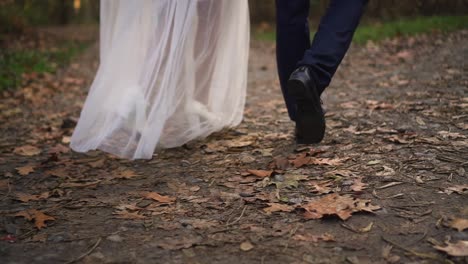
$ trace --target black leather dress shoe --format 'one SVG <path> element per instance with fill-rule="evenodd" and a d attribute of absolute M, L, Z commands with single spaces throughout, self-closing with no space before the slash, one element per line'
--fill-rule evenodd
<path fill-rule="evenodd" d="M 295 98 L 297 103 L 296 124 L 296 142 L 299 144 L 312 144 L 321 142 L 325 133 L 325 120 L 319 93 L 318 92 L 314 81 L 311 75 L 310 70 L 307 66 L 301 66 L 292 73 L 287 84 L 289 95 Z"/>

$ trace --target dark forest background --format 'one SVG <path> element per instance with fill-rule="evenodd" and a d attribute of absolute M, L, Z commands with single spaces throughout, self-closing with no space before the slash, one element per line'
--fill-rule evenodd
<path fill-rule="evenodd" d="M 1 32 L 9 32 L 20 31 L 29 26 L 46 25 L 59 25 L 83 23 L 97 23 L 99 18 L 99 0 L 0 0 L 0 28 Z M 404 17 L 419 16 L 448 15 L 462 15 L 468 13 L 468 0 L 414 0 L 410 1 L 392 0 L 370 0 L 364 19 L 364 23 L 368 23 L 386 21 Z M 249 0 L 252 25 L 260 25 L 273 24 L 275 15 L 274 0 Z M 328 5 L 329 0 L 311 0 L 311 22 L 315 24 Z"/>
<path fill-rule="evenodd" d="M 93 44 L 97 40 L 99 29 L 99 0 L 0 0 L 0 92 L 20 86 L 26 73 L 52 73 L 69 64 L 74 58 Z M 393 0 L 370 0 L 364 18 L 354 36 L 353 43 L 359 45 L 402 36 L 410 36 L 418 34 L 430 34 L 438 32 L 448 32 L 468 28 L 468 0 L 413 0 L 409 1 Z M 275 7 L 274 0 L 249 0 L 252 28 L 252 38 L 258 40 L 275 41 Z M 311 0 L 311 14 L 310 19 L 312 34 L 321 16 L 327 8 L 329 0 Z"/>

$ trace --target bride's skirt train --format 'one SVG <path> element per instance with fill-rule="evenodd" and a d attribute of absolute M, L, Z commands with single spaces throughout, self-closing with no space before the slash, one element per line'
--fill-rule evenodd
<path fill-rule="evenodd" d="M 238 125 L 242 119 L 245 100 L 249 43 L 249 27 L 247 0 L 101 0 L 101 13 L 100 66 L 87 98 L 78 123 L 72 137 L 71 146 L 74 150 L 82 152 L 98 149 L 123 157 L 132 159 L 151 158 L 156 148 L 168 148 L 182 145 L 193 139 L 206 137 L 210 134 L 223 128 Z"/>

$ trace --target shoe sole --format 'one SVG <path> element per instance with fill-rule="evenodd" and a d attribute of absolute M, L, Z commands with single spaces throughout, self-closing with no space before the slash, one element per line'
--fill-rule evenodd
<path fill-rule="evenodd" d="M 301 113 L 297 112 L 296 121 L 297 130 L 301 131 L 301 135 L 296 137 L 297 144 L 312 144 L 321 142 L 323 140 L 325 132 L 325 121 L 323 111 L 321 107 L 320 97 L 315 93 L 311 91 L 305 86 L 303 81 L 295 79 L 290 79 L 288 82 L 288 91 L 289 95 L 295 98 L 299 109 L 304 109 Z"/>

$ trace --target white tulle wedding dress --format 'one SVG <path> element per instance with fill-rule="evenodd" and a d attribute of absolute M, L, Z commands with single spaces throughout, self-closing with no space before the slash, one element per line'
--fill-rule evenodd
<path fill-rule="evenodd" d="M 156 148 L 167 148 L 180 146 L 192 140 L 205 137 L 224 128 L 238 125 L 242 119 L 245 100 L 249 41 L 248 0 L 101 0 L 100 51 L 100 66 L 91 87 L 71 140 L 71 146 L 75 151 L 82 152 L 98 149 L 129 159 L 151 159 Z"/>

